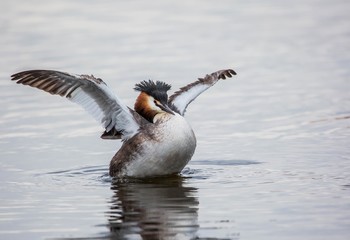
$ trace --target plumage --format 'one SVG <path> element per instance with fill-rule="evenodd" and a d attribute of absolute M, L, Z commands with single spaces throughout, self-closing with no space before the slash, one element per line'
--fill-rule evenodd
<path fill-rule="evenodd" d="M 236 75 L 235 71 L 231 69 L 222 70 L 215 72 L 211 74 L 207 74 L 204 78 L 198 78 L 198 80 L 185 86 L 181 88 L 172 95 L 170 96 L 169 100 L 169 104 L 173 106 L 174 110 L 176 110 L 179 114 L 183 116 L 185 112 L 188 105 L 193 101 L 203 92 L 212 86 L 220 79 L 226 79 L 226 77 L 230 78 L 234 75 Z"/>
<path fill-rule="evenodd" d="M 28 85 L 42 90 L 54 95 L 59 95 L 68 99 L 80 105 L 98 121 L 106 130 L 108 132 L 114 129 L 124 137 L 121 138 L 125 140 L 136 134 L 140 125 L 133 116 L 128 107 L 122 103 L 119 99 L 102 80 L 91 75 L 73 75 L 61 72 L 49 70 L 31 70 L 18 73 L 12 75 L 12 79 L 23 85 Z"/>
<path fill-rule="evenodd" d="M 168 98 L 167 91 L 171 90 L 171 85 L 160 81 L 143 81 L 135 85 L 135 90 L 140 92 L 133 110 L 127 107 L 111 90 L 102 79 L 96 78 L 92 75 L 76 75 L 50 70 L 32 70 L 20 72 L 11 76 L 13 80 L 20 84 L 27 85 L 40 89 L 54 95 L 62 96 L 80 105 L 100 123 L 105 130 L 100 138 L 107 139 L 120 139 L 124 141 L 122 146 L 112 159 L 110 163 L 110 175 L 116 177 L 148 177 L 179 173 L 192 157 L 196 146 L 196 139 L 192 129 L 183 116 L 187 107 L 198 95 L 212 86 L 219 80 L 236 74 L 232 69 L 216 71 L 182 88 Z"/>
<path fill-rule="evenodd" d="M 157 99 L 161 100 L 161 98 L 157 98 L 157 94 L 162 94 L 159 96 L 164 97 L 163 93 L 165 93 L 169 90 L 171 89 L 171 85 L 168 84 L 160 81 L 157 81 L 155 82 L 151 80 L 145 81 L 145 80 L 141 82 L 137 84 L 136 83 L 134 90 L 147 93 L 148 95 L 156 97 Z M 164 100 L 166 100 L 167 99 L 162 99 Z"/>

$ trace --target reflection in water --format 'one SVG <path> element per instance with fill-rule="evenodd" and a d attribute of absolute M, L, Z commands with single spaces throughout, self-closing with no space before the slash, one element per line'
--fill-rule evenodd
<path fill-rule="evenodd" d="M 184 187 L 184 178 L 177 176 L 169 178 L 164 178 L 150 179 L 145 181 L 123 182 L 117 182 L 112 184 L 112 189 L 115 193 L 112 198 L 110 207 L 111 211 L 108 214 L 109 225 L 112 238 L 125 239 L 140 236 L 144 239 L 193 239 L 196 235 L 198 228 L 198 210 L 197 189 L 192 187 Z"/>

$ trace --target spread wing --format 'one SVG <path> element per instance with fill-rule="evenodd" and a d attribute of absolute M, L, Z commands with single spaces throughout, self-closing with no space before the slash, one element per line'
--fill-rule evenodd
<path fill-rule="evenodd" d="M 54 95 L 59 95 L 79 104 L 97 120 L 106 130 L 105 135 L 113 136 L 109 138 L 121 138 L 125 140 L 130 138 L 138 132 L 139 126 L 139 122 L 135 119 L 134 114 L 127 106 L 122 103 L 119 99 L 102 80 L 91 75 L 72 75 L 67 73 L 50 70 L 31 70 L 17 73 L 10 77 L 19 84 L 28 85 L 42 90 Z"/>
<path fill-rule="evenodd" d="M 203 92 L 212 86 L 220 79 L 224 79 L 232 77 L 232 75 L 236 75 L 235 71 L 231 69 L 225 69 L 227 70 L 222 70 L 209 74 L 207 74 L 204 78 L 200 78 L 196 81 L 187 85 L 187 86 L 180 88 L 180 90 L 176 91 L 173 95 L 169 97 L 169 104 L 173 109 L 175 111 L 184 116 L 184 114 L 188 105 L 194 100 Z"/>

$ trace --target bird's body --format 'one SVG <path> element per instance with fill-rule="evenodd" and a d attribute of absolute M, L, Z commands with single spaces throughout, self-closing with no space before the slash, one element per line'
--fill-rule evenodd
<path fill-rule="evenodd" d="M 158 118 L 153 124 L 149 124 L 141 131 L 133 137 L 125 142 L 113 158 L 110 164 L 110 175 L 115 176 L 134 176 L 141 177 L 166 175 L 178 173 L 182 170 L 192 157 L 196 146 L 196 139 L 191 127 L 183 117 L 176 113 L 172 115 L 168 113 L 163 113 L 156 117 Z"/>
<path fill-rule="evenodd" d="M 144 81 L 136 85 L 135 90 L 140 92 L 133 110 L 129 108 L 118 99 L 101 79 L 86 75 L 73 75 L 61 72 L 48 70 L 33 70 L 21 72 L 13 75 L 12 79 L 22 84 L 32 86 L 53 94 L 62 96 L 81 105 L 102 124 L 106 131 L 100 136 L 104 139 L 123 139 L 123 145 L 111 160 L 109 171 L 111 177 L 152 177 L 179 173 L 190 160 L 194 153 L 196 146 L 196 139 L 191 127 L 183 116 L 188 105 L 201 93 L 213 85 L 219 80 L 236 74 L 232 69 L 215 72 L 202 78 L 195 82 L 185 86 L 168 98 L 167 92 L 171 86 L 163 82 Z"/>

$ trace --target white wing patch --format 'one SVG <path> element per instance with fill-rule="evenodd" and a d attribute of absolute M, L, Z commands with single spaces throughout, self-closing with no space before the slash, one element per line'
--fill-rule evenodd
<path fill-rule="evenodd" d="M 78 75 L 74 76 L 66 73 L 48 70 L 32 70 L 13 74 L 12 79 L 22 84 L 32 86 L 53 94 L 62 96 L 80 105 L 98 121 L 106 130 L 108 132 L 114 128 L 122 134 L 122 139 L 125 140 L 130 138 L 137 133 L 139 129 L 139 125 L 128 108 L 119 99 L 102 80 L 88 75 Z"/>
<path fill-rule="evenodd" d="M 186 91 L 182 92 L 180 96 L 174 99 L 171 103 L 179 110 L 180 115 L 184 115 L 186 109 L 189 104 L 199 95 L 211 86 L 209 85 L 196 85 Z"/>
<path fill-rule="evenodd" d="M 185 112 L 188 105 L 194 100 L 203 92 L 212 86 L 220 79 L 224 79 L 229 78 L 237 74 L 231 69 L 225 69 L 227 70 L 222 70 L 209 74 L 207 74 L 204 78 L 200 78 L 196 81 L 187 85 L 184 87 L 180 88 L 180 90 L 174 93 L 169 99 L 170 106 L 174 108 L 173 110 L 178 112 L 179 114 L 184 115 Z"/>

